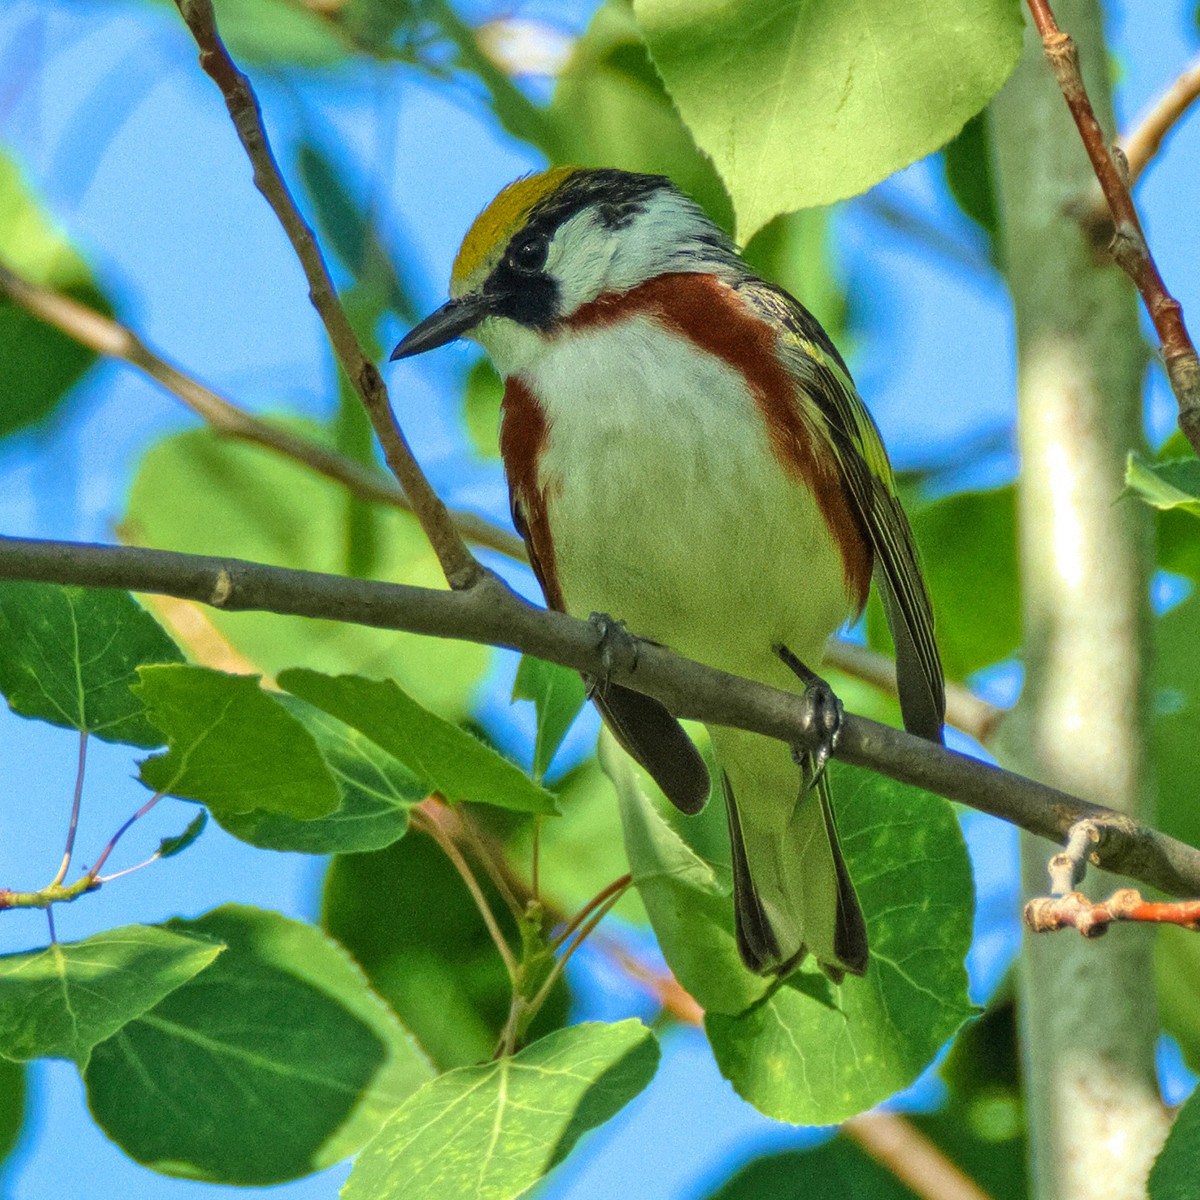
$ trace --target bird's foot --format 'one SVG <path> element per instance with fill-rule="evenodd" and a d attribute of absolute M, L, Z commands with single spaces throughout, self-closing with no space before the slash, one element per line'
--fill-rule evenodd
<path fill-rule="evenodd" d="M 625 622 L 603 613 L 592 612 L 588 620 L 598 631 L 598 647 L 601 656 L 602 672 L 599 676 L 585 676 L 589 698 L 598 692 L 603 696 L 609 685 L 613 672 L 618 669 L 632 671 L 636 668 L 638 660 L 638 639 L 628 632 Z"/>
<path fill-rule="evenodd" d="M 808 667 L 783 644 L 773 646 L 774 652 L 805 686 L 803 722 L 809 737 L 806 747 L 792 747 L 793 757 L 804 773 L 805 789 L 811 788 L 819 779 L 836 748 L 844 717 L 843 705 L 827 682 Z"/>

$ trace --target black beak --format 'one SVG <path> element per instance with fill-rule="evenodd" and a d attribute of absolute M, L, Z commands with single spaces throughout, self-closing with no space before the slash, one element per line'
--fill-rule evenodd
<path fill-rule="evenodd" d="M 482 293 L 474 292 L 450 301 L 427 317 L 412 329 L 395 348 L 390 357 L 392 361 L 420 354 L 444 345 L 466 334 L 490 314 L 490 301 Z"/>

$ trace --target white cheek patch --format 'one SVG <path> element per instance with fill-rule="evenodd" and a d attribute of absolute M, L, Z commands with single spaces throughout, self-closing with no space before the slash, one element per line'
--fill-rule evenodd
<path fill-rule="evenodd" d="M 551 242 L 545 269 L 559 284 L 559 315 L 568 316 L 606 291 L 624 292 L 659 274 L 680 270 L 697 270 L 700 263 L 708 262 L 713 270 L 728 270 L 732 253 L 714 255 L 714 240 L 723 236 L 694 203 L 678 193 L 662 191 L 650 197 L 645 207 L 617 229 L 606 228 L 594 208 L 583 210 L 562 223 Z"/>
<path fill-rule="evenodd" d="M 563 223 L 556 232 L 548 252 L 545 270 L 559 283 L 559 314 L 568 315 L 610 288 L 609 279 L 613 259 L 618 249 L 618 242 L 612 231 L 606 229 L 598 219 L 594 211 L 589 209 L 580 212 Z"/>

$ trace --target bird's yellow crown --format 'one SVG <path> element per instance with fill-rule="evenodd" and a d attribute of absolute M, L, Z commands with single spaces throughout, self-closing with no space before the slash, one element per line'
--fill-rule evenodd
<path fill-rule="evenodd" d="M 558 190 L 567 179 L 578 171 L 579 167 L 565 166 L 522 177 L 505 187 L 476 218 L 466 235 L 453 265 L 451 280 L 451 295 L 457 295 L 470 289 L 481 273 L 481 268 L 491 268 L 490 259 L 507 244 L 514 233 L 523 226 L 538 203 Z"/>

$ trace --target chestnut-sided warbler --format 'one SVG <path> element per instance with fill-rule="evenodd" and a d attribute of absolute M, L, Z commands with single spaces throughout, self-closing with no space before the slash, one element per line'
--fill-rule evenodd
<path fill-rule="evenodd" d="M 940 742 L 944 709 L 943 683 L 928 594 L 881 439 L 837 350 L 814 317 L 789 294 L 755 276 L 723 232 L 665 178 L 610 169 L 558 168 L 518 180 L 503 190 L 473 223 L 454 262 L 448 303 L 412 329 L 391 357 L 404 358 L 467 336 L 483 344 L 505 382 L 500 443 L 516 523 L 549 606 L 574 614 L 610 613 L 633 633 L 711 666 L 780 687 L 795 687 L 798 673 L 815 705 L 839 712 L 826 685 L 802 665 L 818 663 L 827 637 L 863 609 L 874 576 L 896 645 L 898 689 L 906 728 Z M 727 803 L 738 947 L 747 966 L 762 973 L 785 973 L 811 951 L 832 979 L 866 970 L 868 951 L 864 919 L 838 844 L 821 754 L 803 770 L 783 743 L 732 728 L 709 729 Z M 594 697 L 612 731 L 682 811 L 695 813 L 711 787 L 703 761 L 683 730 L 659 703 L 621 686 L 600 684 Z"/>

